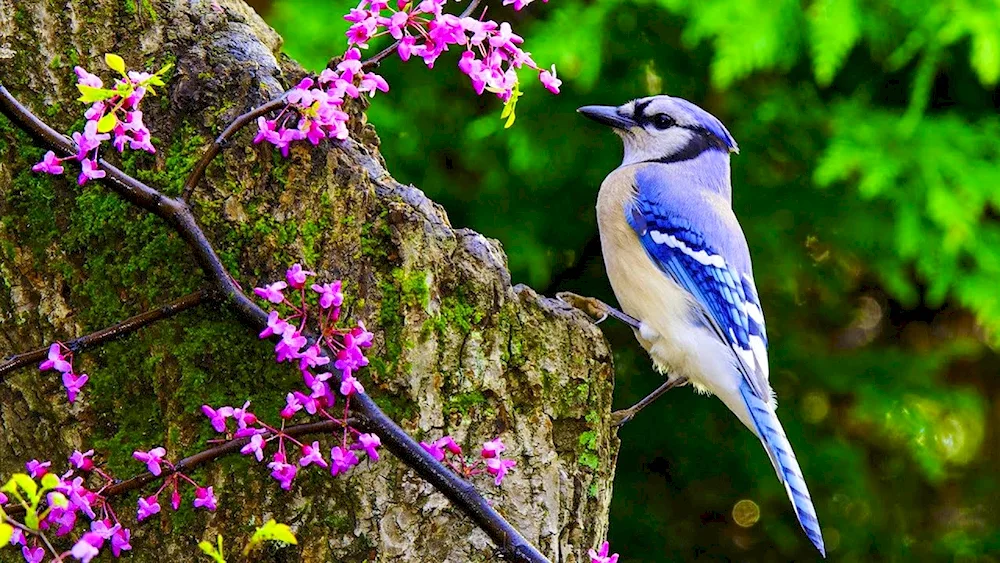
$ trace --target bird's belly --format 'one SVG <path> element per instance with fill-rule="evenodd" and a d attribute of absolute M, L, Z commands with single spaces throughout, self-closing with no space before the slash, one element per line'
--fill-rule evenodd
<path fill-rule="evenodd" d="M 692 304 L 690 295 L 654 265 L 633 233 L 622 233 L 631 235 L 632 239 L 606 240 L 602 235 L 602 245 L 617 244 L 617 249 L 609 252 L 605 245 L 605 264 L 611 285 L 623 310 L 643 323 L 643 329 L 636 332 L 637 338 L 650 355 L 655 367 L 670 378 L 685 377 L 700 391 L 721 395 L 729 395 L 738 382 L 731 358 L 732 352 L 704 327 L 693 322 L 691 312 Z"/>

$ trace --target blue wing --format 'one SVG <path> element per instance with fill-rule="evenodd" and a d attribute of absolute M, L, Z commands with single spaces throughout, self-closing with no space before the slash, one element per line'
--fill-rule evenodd
<path fill-rule="evenodd" d="M 731 347 L 737 359 L 737 366 L 755 394 L 766 402 L 772 401 L 768 382 L 767 339 L 763 315 L 750 271 L 742 271 L 730 264 L 690 221 L 645 198 L 641 192 L 630 208 L 626 208 L 626 218 L 635 231 L 648 255 L 662 271 L 692 295 L 697 303 L 701 305 L 697 320 L 714 332 L 722 341 Z"/>

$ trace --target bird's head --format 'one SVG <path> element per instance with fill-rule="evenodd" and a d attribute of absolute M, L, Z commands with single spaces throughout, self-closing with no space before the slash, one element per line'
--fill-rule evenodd
<path fill-rule="evenodd" d="M 611 126 L 624 142 L 624 165 L 642 162 L 674 162 L 695 158 L 709 149 L 725 153 L 738 152 L 738 146 L 726 128 L 718 119 L 696 105 L 681 98 L 661 95 L 631 101 L 618 107 L 593 105 L 579 108 L 579 112 L 596 121 Z"/>

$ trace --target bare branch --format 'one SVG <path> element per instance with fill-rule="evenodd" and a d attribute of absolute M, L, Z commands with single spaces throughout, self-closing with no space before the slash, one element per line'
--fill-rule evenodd
<path fill-rule="evenodd" d="M 114 325 L 80 337 L 64 342 L 65 346 L 74 352 L 80 351 L 121 338 L 157 321 L 168 318 L 205 302 L 208 298 L 209 292 L 204 290 L 200 290 L 154 309 L 140 314 Z M 48 347 L 44 347 L 5 358 L 0 365 L 0 382 L 6 374 L 25 366 L 39 363 L 47 357 Z"/>
<path fill-rule="evenodd" d="M 508 560 L 527 563 L 541 563 L 549 561 L 499 514 L 473 486 L 437 461 L 382 411 L 367 394 L 355 395 L 353 404 L 361 423 L 379 436 L 384 446 L 452 501 L 492 538 L 501 554 Z M 225 298 L 227 304 L 239 313 L 242 321 L 257 330 L 262 330 L 267 324 L 267 313 L 253 302 L 231 278 L 185 201 L 169 197 L 130 176 L 102 159 L 97 164 L 107 174 L 101 181 L 126 200 L 164 219 L 187 242 L 199 264 Z M 70 141 L 47 125 L 16 100 L 13 95 L 0 84 L 0 111 L 15 123 L 63 156 L 75 154 L 75 148 Z M 474 1 L 466 11 L 470 11 L 476 6 Z M 323 350 L 326 355 L 334 355 L 328 350 Z"/>
<path fill-rule="evenodd" d="M 229 139 L 247 125 L 257 118 L 282 107 L 285 103 L 284 94 L 279 97 L 237 117 L 213 142 L 206 147 L 205 151 L 185 181 L 181 195 L 183 201 L 188 202 L 194 190 L 210 164 L 214 159 L 228 143 Z"/>

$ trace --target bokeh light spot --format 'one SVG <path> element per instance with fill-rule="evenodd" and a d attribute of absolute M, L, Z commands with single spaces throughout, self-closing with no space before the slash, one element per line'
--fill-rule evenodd
<path fill-rule="evenodd" d="M 803 397 L 802 406 L 803 417 L 807 422 L 814 423 L 819 423 L 827 417 L 830 411 L 830 402 L 827 394 L 820 391 L 810 391 Z"/>
<path fill-rule="evenodd" d="M 741 527 L 748 528 L 756 524 L 760 517 L 760 510 L 758 504 L 751 500 L 744 499 L 739 501 L 734 505 L 732 513 L 734 521 Z"/>

